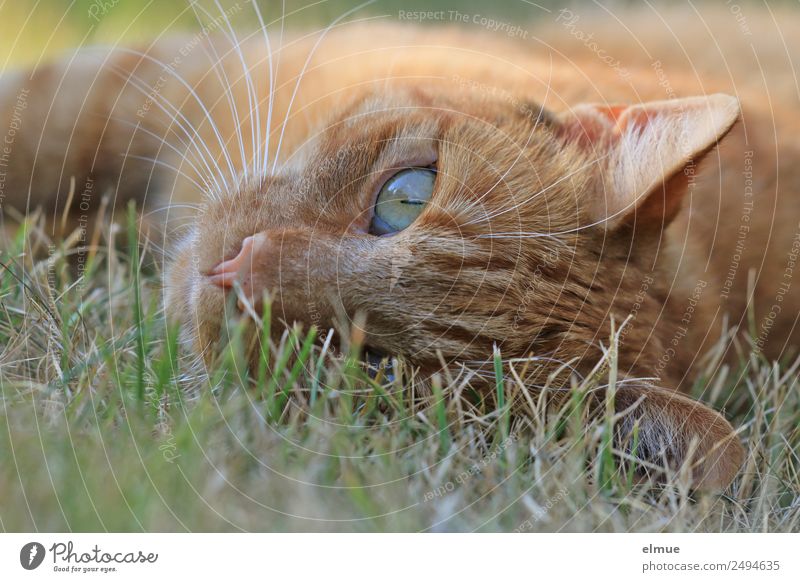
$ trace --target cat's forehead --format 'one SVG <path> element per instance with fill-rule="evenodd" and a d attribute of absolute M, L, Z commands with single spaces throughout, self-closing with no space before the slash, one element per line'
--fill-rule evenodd
<path fill-rule="evenodd" d="M 324 162 L 326 167 L 335 162 L 339 170 L 346 170 L 345 166 L 358 166 L 364 169 L 388 164 L 425 166 L 436 162 L 439 139 L 448 123 L 444 115 L 425 104 L 425 100 L 405 92 L 389 92 L 388 96 L 383 97 L 381 92 L 371 92 L 364 96 L 354 99 L 322 120 L 309 138 L 291 156 L 286 167 L 295 171 L 305 171 Z"/>
<path fill-rule="evenodd" d="M 340 110 L 339 118 L 349 127 L 357 127 L 359 123 L 390 118 L 399 118 L 410 114 L 467 119 L 477 117 L 495 118 L 499 116 L 521 120 L 546 122 L 551 118 L 543 105 L 525 95 L 483 86 L 455 85 L 449 82 L 437 82 L 433 80 L 424 84 L 407 82 L 387 84 L 379 88 L 365 89 L 356 95 Z"/>
<path fill-rule="evenodd" d="M 341 111 L 339 117 L 345 126 L 352 129 L 365 122 L 389 120 L 393 119 L 399 120 L 410 115 L 433 115 L 436 111 L 435 101 L 428 93 L 420 88 L 388 86 L 378 89 L 367 90 L 352 99 Z"/>
<path fill-rule="evenodd" d="M 458 141 L 466 140 L 474 142 L 471 147 L 480 148 L 483 143 L 496 142 L 488 136 L 499 133 L 507 136 L 510 145 L 522 134 L 530 144 L 532 136 L 546 130 L 552 118 L 539 104 L 519 99 L 499 98 L 485 91 L 463 90 L 451 95 L 447 92 L 438 93 L 415 86 L 388 87 L 366 91 L 355 97 L 323 122 L 311 143 L 324 155 L 329 155 L 331 150 L 338 150 L 345 146 L 350 150 L 353 143 L 371 144 L 380 151 L 387 150 L 386 154 L 399 158 L 432 157 L 423 152 L 435 147 L 434 142 L 443 138 Z M 422 149 L 423 153 L 417 153 L 416 149 Z"/>

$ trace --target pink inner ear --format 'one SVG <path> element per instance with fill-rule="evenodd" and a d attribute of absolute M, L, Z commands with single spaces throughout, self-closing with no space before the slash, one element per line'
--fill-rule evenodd
<path fill-rule="evenodd" d="M 610 115 L 606 115 L 591 105 L 582 105 L 569 112 L 570 116 L 566 122 L 561 124 L 559 132 L 567 141 L 576 143 L 580 146 L 594 148 L 596 144 L 613 136 L 616 122 Z"/>
<path fill-rule="evenodd" d="M 621 116 L 629 107 L 628 105 L 612 105 L 606 106 L 596 105 L 595 107 L 597 112 L 606 117 L 611 121 L 615 123 L 618 122 Z"/>
<path fill-rule="evenodd" d="M 657 110 L 651 111 L 645 106 L 632 106 L 623 104 L 606 106 L 598 105 L 592 105 L 596 113 L 608 120 L 613 126 L 609 128 L 611 135 L 619 136 L 624 131 L 634 127 L 637 132 L 642 132 L 651 121 L 657 112 Z"/>
<path fill-rule="evenodd" d="M 601 142 L 608 142 L 619 136 L 623 127 L 632 122 L 644 126 L 648 119 L 647 114 L 637 110 L 632 116 L 632 106 L 624 104 L 612 105 L 590 104 L 581 104 L 570 111 L 566 122 L 562 127 L 562 134 L 568 139 L 574 141 L 583 146 L 594 147 Z M 626 113 L 630 120 L 625 119 Z"/>
<path fill-rule="evenodd" d="M 727 95 L 718 94 L 629 105 L 581 104 L 560 115 L 560 133 L 567 141 L 586 149 L 588 154 L 603 162 L 595 170 L 603 173 L 602 186 L 586 200 L 589 218 L 594 223 L 602 223 L 609 229 L 634 220 L 641 224 L 662 228 L 675 216 L 688 184 L 681 171 L 689 161 L 696 163 L 731 129 L 739 114 L 738 99 Z"/>
<path fill-rule="evenodd" d="M 622 132 L 633 126 L 639 132 L 643 132 L 648 125 L 658 114 L 658 109 L 651 110 L 645 107 L 623 107 L 617 120 L 618 126 L 618 131 Z"/>

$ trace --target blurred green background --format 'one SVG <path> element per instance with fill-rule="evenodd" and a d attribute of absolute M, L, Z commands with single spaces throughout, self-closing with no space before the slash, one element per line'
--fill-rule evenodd
<path fill-rule="evenodd" d="M 29 63 L 76 46 L 88 44 L 130 42 L 149 40 L 170 32 L 200 29 L 200 21 L 208 22 L 220 14 L 220 8 L 227 13 L 238 32 L 252 29 L 259 24 L 250 0 L 218 0 L 194 0 L 200 8 L 193 10 L 191 0 L 27 0 L 23 2 L 0 2 L 0 68 Z M 452 10 L 520 23 L 530 22 L 547 15 L 549 11 L 578 4 L 587 9 L 596 3 L 586 0 L 575 0 L 571 2 L 558 2 L 554 0 L 506 0 L 490 2 L 483 0 L 377 0 L 351 14 L 350 19 L 377 17 L 397 19 L 400 12 Z M 265 20 L 279 27 L 282 13 L 287 27 L 298 28 L 324 26 L 361 3 L 356 0 L 258 0 Z M 632 3 L 617 0 L 611 3 L 605 1 L 604 6 L 622 7 Z"/>
<path fill-rule="evenodd" d="M 22 2 L 0 2 L 0 69 L 35 63 L 38 59 L 86 44 L 109 44 L 149 41 L 162 35 L 182 31 L 200 30 L 202 22 L 208 23 L 223 11 L 228 15 L 238 34 L 254 29 L 259 23 L 250 0 L 26 0 Z M 591 11 L 614 13 L 631 6 L 645 6 L 642 2 L 627 0 L 535 0 L 376 0 L 352 13 L 348 19 L 373 18 L 399 19 L 400 11 L 456 11 L 523 25 L 550 16 L 561 8 L 580 7 L 582 14 Z M 357 0 L 257 0 L 265 20 L 278 29 L 282 18 L 286 27 L 294 29 L 324 26 L 362 3 Z M 680 5 L 680 0 L 652 0 L 647 4 L 655 9 Z M 769 6 L 797 5 L 797 0 L 769 0 Z M 693 5 L 710 3 L 731 8 L 722 0 L 694 0 Z M 761 4 L 755 0 L 736 0 L 736 5 Z M 446 17 L 443 21 L 453 23 L 453 19 Z M 468 22 L 465 26 L 479 26 Z"/>

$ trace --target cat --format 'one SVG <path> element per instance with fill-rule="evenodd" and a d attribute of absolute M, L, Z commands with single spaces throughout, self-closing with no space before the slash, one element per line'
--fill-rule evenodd
<path fill-rule="evenodd" d="M 616 331 L 618 437 L 621 446 L 639 423 L 638 456 L 656 465 L 689 466 L 693 487 L 716 490 L 730 485 L 744 461 L 744 447 L 723 415 L 685 394 L 697 374 L 699 357 L 719 341 L 726 319 L 735 330 L 751 307 L 765 328 L 756 329 L 756 348 L 775 359 L 800 338 L 795 328 L 800 296 L 791 280 L 798 250 L 799 119 L 790 99 L 766 100 L 752 82 L 737 95 L 729 77 L 697 76 L 666 61 L 620 69 L 593 55 L 579 57 L 454 27 L 338 22 L 320 33 L 238 39 L 221 25 L 214 33 L 167 38 L 137 49 L 88 48 L 30 71 L 4 74 L 0 81 L 0 115 L 16 128 L 4 154 L 3 203 L 27 212 L 39 207 L 58 217 L 69 204 L 85 213 L 99 206 L 102 192 L 111 192 L 118 209 L 130 198 L 161 207 L 171 259 L 164 282 L 166 315 L 180 323 L 186 349 L 211 362 L 233 292 L 242 311 L 257 314 L 268 291 L 274 319 L 328 328 L 364 315 L 364 342 L 373 353 L 401 356 L 428 375 L 446 365 L 482 366 L 497 348 L 505 358 L 534 356 L 533 386 L 555 373 L 591 375 Z M 755 270 L 754 288 L 748 290 L 749 270 Z"/>

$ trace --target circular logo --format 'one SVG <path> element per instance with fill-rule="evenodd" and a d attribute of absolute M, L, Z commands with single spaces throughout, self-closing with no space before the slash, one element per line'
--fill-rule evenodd
<path fill-rule="evenodd" d="M 37 542 L 29 542 L 23 546 L 20 552 L 20 562 L 23 568 L 27 570 L 32 570 L 41 565 L 45 557 L 45 549 L 43 545 Z"/>

